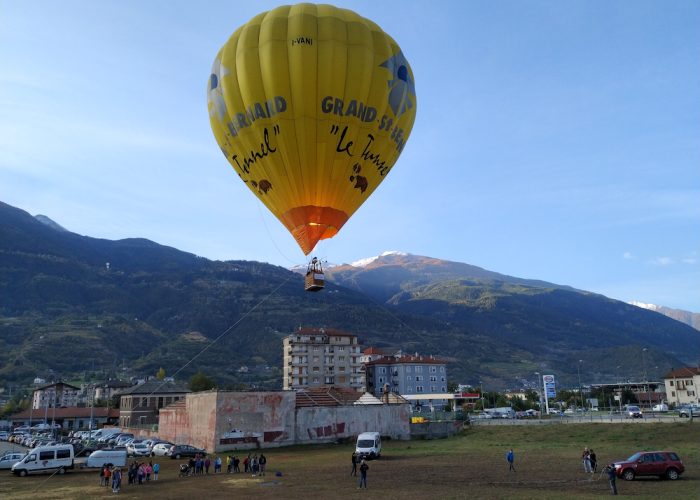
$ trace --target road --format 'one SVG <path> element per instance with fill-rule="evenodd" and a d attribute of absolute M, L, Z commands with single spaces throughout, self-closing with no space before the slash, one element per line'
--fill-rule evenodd
<path fill-rule="evenodd" d="M 619 424 L 623 423 L 634 424 L 683 422 L 692 423 L 686 418 L 681 418 L 674 414 L 664 414 L 660 413 L 652 414 L 645 414 L 643 418 L 630 419 L 618 414 L 590 412 L 584 415 L 579 415 L 565 416 L 561 417 L 557 416 L 541 419 L 536 418 L 520 419 L 502 419 L 497 418 L 487 419 L 470 419 L 471 425 L 544 425 L 567 424 L 598 423 L 606 423 Z M 700 421 L 696 417 L 693 422 Z"/>

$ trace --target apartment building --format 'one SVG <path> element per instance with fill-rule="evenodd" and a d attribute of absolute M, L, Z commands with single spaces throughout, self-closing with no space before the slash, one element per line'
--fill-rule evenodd
<path fill-rule="evenodd" d="M 684 367 L 673 369 L 664 376 L 665 389 L 668 403 L 677 405 L 688 404 L 696 404 L 700 403 L 699 391 L 700 381 L 700 367 Z"/>
<path fill-rule="evenodd" d="M 63 382 L 57 382 L 37 388 L 33 391 L 32 408 L 34 409 L 66 407 L 75 407 L 78 403 L 80 392 L 80 388 Z"/>
<path fill-rule="evenodd" d="M 415 406 L 428 405 L 439 408 L 447 404 L 447 399 L 443 399 L 447 392 L 447 383 L 446 362 L 438 357 L 417 355 L 405 355 L 400 353 L 392 356 L 373 356 L 371 360 L 365 362 L 367 391 L 380 399 L 385 393 L 393 393 L 398 394 L 411 401 Z"/>
<path fill-rule="evenodd" d="M 283 339 L 283 390 L 289 390 L 304 389 L 329 386 L 350 388 L 360 391 L 364 389 L 364 374 L 362 370 L 361 355 L 361 349 L 358 343 L 357 336 L 333 329 L 315 328 L 301 328 Z"/>

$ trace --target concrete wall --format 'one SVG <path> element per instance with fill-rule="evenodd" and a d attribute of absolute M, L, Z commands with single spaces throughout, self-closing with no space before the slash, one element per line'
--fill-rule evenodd
<path fill-rule="evenodd" d="M 292 391 L 256 392 L 241 392 L 223 391 L 218 393 L 216 408 L 217 419 L 214 428 L 215 448 L 207 448 L 220 451 L 289 445 L 294 443 L 294 413 L 296 401 L 296 394 Z M 240 431 L 235 437 L 227 437 L 227 433 L 233 429 Z"/>
<path fill-rule="evenodd" d="M 464 422 L 460 421 L 429 421 L 421 423 L 411 424 L 411 439 L 435 439 L 451 437 L 462 430 Z"/>
<path fill-rule="evenodd" d="M 295 434 L 297 443 L 311 443 L 330 442 L 344 438 L 352 438 L 363 432 L 377 431 L 383 436 L 395 439 L 410 439 L 410 404 L 400 405 L 361 405 L 334 407 L 317 407 L 299 408 L 296 413 L 296 423 Z"/>
<path fill-rule="evenodd" d="M 410 439 L 410 405 L 362 405 L 331 407 L 295 408 L 297 395 L 292 391 L 252 392 L 211 391 L 186 395 L 185 404 L 165 408 L 160 410 L 159 436 L 175 443 L 189 444 L 214 452 L 275 447 L 295 444 L 332 442 L 339 439 L 353 438 L 361 432 L 375 431 L 393 439 Z"/>

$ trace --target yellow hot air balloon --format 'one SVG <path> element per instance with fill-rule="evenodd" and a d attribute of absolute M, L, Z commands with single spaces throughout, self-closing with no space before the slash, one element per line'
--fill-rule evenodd
<path fill-rule="evenodd" d="M 404 147 L 413 126 L 417 107 L 413 72 L 397 43 L 373 22 L 351 11 L 328 5 L 299 4 L 277 8 L 258 15 L 234 32 L 218 53 L 213 64 L 208 89 L 208 106 L 212 130 L 223 153 L 243 181 L 291 233 L 305 254 L 309 254 L 320 239 L 332 238 L 389 173 Z"/>

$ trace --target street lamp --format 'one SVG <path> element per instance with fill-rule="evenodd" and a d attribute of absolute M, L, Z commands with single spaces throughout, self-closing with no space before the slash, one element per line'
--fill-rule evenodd
<path fill-rule="evenodd" d="M 542 405 L 543 395 L 541 391 L 540 390 L 540 383 L 539 385 L 540 377 L 540 373 L 538 372 L 533 372 L 536 376 L 536 383 L 535 387 L 538 395 L 539 403 L 539 419 L 543 418 L 542 417 Z"/>
<path fill-rule="evenodd" d="M 89 427 L 89 431 L 90 439 L 92 436 L 93 417 L 94 415 L 94 406 L 96 394 L 96 386 L 93 382 L 92 387 L 91 407 L 90 418 Z"/>
<path fill-rule="evenodd" d="M 479 382 L 480 386 L 480 390 L 482 406 L 482 413 L 485 409 L 484 395 L 483 388 L 483 381 L 481 381 Z"/>
<path fill-rule="evenodd" d="M 643 378 L 643 385 L 645 393 L 647 393 L 647 397 L 649 404 L 649 409 L 651 409 L 651 399 L 649 394 L 648 393 L 648 375 L 647 377 L 645 354 L 647 352 L 647 348 L 645 347 L 643 348 L 642 349 L 642 362 L 643 374 L 642 372 Z"/>
<path fill-rule="evenodd" d="M 584 406 L 581 381 L 580 369 L 581 363 L 582 365 L 583 360 L 579 359 L 578 361 L 579 361 L 577 366 L 578 376 L 579 392 L 581 404 L 581 407 L 583 410 Z"/>

